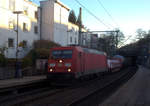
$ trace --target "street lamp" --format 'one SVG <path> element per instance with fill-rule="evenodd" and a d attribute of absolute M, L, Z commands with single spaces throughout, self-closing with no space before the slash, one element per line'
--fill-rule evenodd
<path fill-rule="evenodd" d="M 24 12 L 22 11 L 13 11 L 13 14 L 17 14 L 17 29 L 15 30 L 17 34 L 16 45 L 16 63 L 18 59 L 18 24 L 19 18 L 19 14 L 22 14 Z"/>
<path fill-rule="evenodd" d="M 17 34 L 16 45 L 16 76 L 17 78 L 22 76 L 21 71 L 19 68 L 20 67 L 18 63 L 18 24 L 19 18 L 19 14 L 22 14 L 24 12 L 22 11 L 13 11 L 13 14 L 17 14 L 17 29 L 15 30 Z"/>

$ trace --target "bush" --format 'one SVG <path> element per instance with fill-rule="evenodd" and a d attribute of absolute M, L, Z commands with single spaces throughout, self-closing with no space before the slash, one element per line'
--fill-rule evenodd
<path fill-rule="evenodd" d="M 0 66 L 4 67 L 5 65 L 6 67 L 7 61 L 7 60 L 4 55 L 0 54 Z"/>
<path fill-rule="evenodd" d="M 50 49 L 53 47 L 57 47 L 61 45 L 55 43 L 51 41 L 45 40 L 37 40 L 39 41 L 35 41 L 33 45 L 34 48 L 29 52 L 25 58 L 29 58 L 33 61 L 32 62 L 34 66 L 36 62 L 36 59 L 48 59 L 50 51 Z"/>
<path fill-rule="evenodd" d="M 31 58 L 29 58 L 25 57 L 24 59 L 23 57 L 22 64 L 22 68 L 23 68 L 27 67 L 32 66 L 33 63 Z"/>
<path fill-rule="evenodd" d="M 36 59 L 48 59 L 50 51 L 50 49 L 46 49 L 42 48 L 40 49 L 32 49 L 25 58 L 28 58 L 32 60 L 33 65 L 35 65 L 36 61 Z"/>
<path fill-rule="evenodd" d="M 50 49 L 50 48 L 60 46 L 60 45 L 54 42 L 46 40 L 38 40 L 36 41 L 35 41 L 33 45 L 35 49 L 41 48 Z"/>

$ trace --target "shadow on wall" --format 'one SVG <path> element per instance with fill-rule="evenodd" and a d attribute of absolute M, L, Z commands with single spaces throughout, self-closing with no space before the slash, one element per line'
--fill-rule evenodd
<path fill-rule="evenodd" d="M 54 42 L 59 44 L 63 46 L 66 46 L 68 42 L 68 25 L 63 24 L 56 22 L 52 23 L 54 24 L 46 23 L 42 22 L 41 27 L 42 27 L 41 30 L 41 34 L 42 40 L 45 40 L 54 41 Z"/>
<path fill-rule="evenodd" d="M 68 44 L 69 38 L 68 26 L 67 25 L 55 22 L 54 25 L 54 41 L 57 43 L 61 44 L 62 46 L 66 46 Z"/>

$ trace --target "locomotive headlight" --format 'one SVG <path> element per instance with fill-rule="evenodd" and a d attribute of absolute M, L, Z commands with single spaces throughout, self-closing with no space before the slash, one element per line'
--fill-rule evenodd
<path fill-rule="evenodd" d="M 68 72 L 71 72 L 71 69 L 68 69 Z"/>
<path fill-rule="evenodd" d="M 54 70 L 52 69 L 48 70 L 51 72 Z"/>
<path fill-rule="evenodd" d="M 59 63 L 62 63 L 62 60 L 59 60 Z"/>
<path fill-rule="evenodd" d="M 55 67 L 55 63 L 50 63 L 49 66 L 51 67 Z"/>
<path fill-rule="evenodd" d="M 71 67 L 71 63 L 65 63 L 66 68 L 67 67 Z"/>

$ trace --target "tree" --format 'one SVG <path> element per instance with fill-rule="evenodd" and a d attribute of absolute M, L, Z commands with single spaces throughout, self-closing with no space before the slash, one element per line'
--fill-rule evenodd
<path fill-rule="evenodd" d="M 81 16 L 80 13 L 76 22 L 77 25 L 81 25 L 82 27 L 82 23 Z"/>
<path fill-rule="evenodd" d="M 99 38 L 99 43 L 98 44 L 99 50 L 105 51 L 108 55 L 113 55 L 115 51 L 115 37 L 113 32 L 105 34 L 102 38 Z"/>
<path fill-rule="evenodd" d="M 5 55 L 5 51 L 9 48 L 5 47 L 0 47 L 0 54 Z"/>
<path fill-rule="evenodd" d="M 150 39 L 150 31 L 149 29 L 146 37 Z"/>
<path fill-rule="evenodd" d="M 69 14 L 69 16 L 68 21 L 74 24 L 76 24 L 76 19 L 77 21 L 76 16 L 74 10 L 71 10 Z"/>
<path fill-rule="evenodd" d="M 36 40 L 38 41 L 34 41 L 33 45 L 34 49 L 40 49 L 41 48 L 48 49 L 48 50 L 52 48 L 52 47 L 56 47 L 60 46 L 60 45 L 54 42 L 46 40 Z"/>
<path fill-rule="evenodd" d="M 136 33 L 137 33 L 136 37 L 138 40 L 145 37 L 146 35 L 146 31 L 142 30 L 144 29 L 138 28 L 140 29 L 137 29 Z"/>
<path fill-rule="evenodd" d="M 102 36 L 104 37 L 99 38 L 99 42 L 98 46 L 99 44 L 99 49 L 106 52 L 107 54 L 112 55 L 114 54 L 117 48 L 115 47 L 118 47 L 119 43 L 120 45 L 121 43 L 124 39 L 125 38 L 123 33 L 119 31 L 117 36 L 116 32 L 108 32 L 104 35 Z"/>
<path fill-rule="evenodd" d="M 118 33 L 118 38 L 116 39 L 119 39 L 115 42 L 117 42 L 117 46 L 120 45 L 125 38 L 124 34 L 121 32 Z"/>

